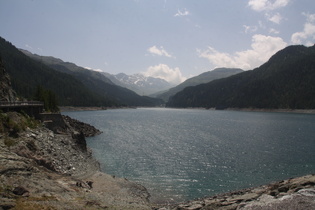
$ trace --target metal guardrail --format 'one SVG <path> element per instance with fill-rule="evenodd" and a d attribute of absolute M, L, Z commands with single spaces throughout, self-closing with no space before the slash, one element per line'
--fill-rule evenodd
<path fill-rule="evenodd" d="M 14 107 L 29 106 L 43 106 L 44 104 L 43 102 L 37 101 L 20 101 L 8 102 L 0 101 L 0 107 Z"/>

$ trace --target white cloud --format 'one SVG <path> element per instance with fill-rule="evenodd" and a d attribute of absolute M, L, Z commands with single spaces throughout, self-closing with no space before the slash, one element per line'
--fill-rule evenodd
<path fill-rule="evenodd" d="M 252 33 L 257 31 L 258 27 L 257 26 L 253 26 L 243 25 L 243 26 L 245 30 L 246 35 L 248 33 Z"/>
<path fill-rule="evenodd" d="M 147 51 L 151 53 L 152 54 L 162 56 L 171 57 L 169 58 L 174 57 L 168 53 L 163 47 L 164 46 L 160 46 L 160 48 L 159 48 L 154 45 L 155 46 L 150 47 Z"/>
<path fill-rule="evenodd" d="M 265 12 L 265 16 L 267 20 L 272 22 L 276 24 L 280 24 L 280 23 L 283 19 L 283 17 L 278 13 L 272 14 L 274 10 L 287 6 L 290 1 L 291 0 L 249 0 L 248 3 L 248 4 L 252 10 L 260 12 L 264 11 Z"/>
<path fill-rule="evenodd" d="M 190 15 L 190 12 L 185 8 L 182 10 L 180 10 L 178 9 L 177 13 L 173 16 L 178 17 Z"/>
<path fill-rule="evenodd" d="M 273 28 L 270 28 L 269 31 L 269 33 L 277 34 L 281 33 L 279 31 Z"/>
<path fill-rule="evenodd" d="M 274 10 L 279 8 L 284 7 L 291 1 L 289 0 L 249 0 L 248 4 L 253 10 L 258 11 Z"/>
<path fill-rule="evenodd" d="M 88 67 L 83 67 L 86 69 L 93 71 L 100 72 L 105 72 L 101 69 L 95 69 Z"/>
<path fill-rule="evenodd" d="M 161 64 L 157 65 L 148 67 L 147 71 L 141 73 L 145 75 L 145 76 L 149 76 L 163 79 L 173 84 L 178 84 L 186 80 L 186 78 L 182 76 L 182 75 L 179 68 L 177 67 L 176 67 L 173 69 L 168 66 L 169 65 L 164 64 Z"/>
<path fill-rule="evenodd" d="M 291 39 L 292 44 L 304 44 L 309 46 L 314 44 L 315 36 L 315 23 L 314 25 L 315 19 L 315 14 L 307 14 L 303 13 L 307 18 L 307 20 L 305 24 L 304 25 L 303 31 L 292 34 Z"/>
<path fill-rule="evenodd" d="M 236 67 L 241 68 L 245 70 L 252 69 L 259 66 L 268 60 L 273 54 L 287 46 L 287 44 L 280 37 L 264 36 L 266 35 L 257 34 L 252 37 L 251 49 L 243 51 L 239 51 L 232 54 L 220 52 L 211 47 L 204 51 L 198 50 L 200 57 L 208 59 L 209 61 L 217 67 Z"/>
<path fill-rule="evenodd" d="M 274 23 L 279 24 L 280 24 L 281 20 L 283 19 L 281 15 L 278 13 L 274 14 L 276 15 L 271 16 L 267 14 L 267 16 L 268 20 Z"/>
<path fill-rule="evenodd" d="M 307 18 L 307 22 L 315 22 L 315 14 L 303 13 L 302 14 Z"/>

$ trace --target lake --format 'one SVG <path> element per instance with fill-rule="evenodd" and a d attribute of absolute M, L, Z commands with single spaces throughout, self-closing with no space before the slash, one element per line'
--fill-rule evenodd
<path fill-rule="evenodd" d="M 100 135 L 87 139 L 87 144 L 91 148 L 96 159 L 100 162 L 102 171 L 119 177 L 123 177 L 144 185 L 150 193 L 152 202 L 178 202 L 259 185 L 292 177 L 315 173 L 315 115 L 311 114 L 232 111 L 224 111 L 189 109 L 145 108 L 136 109 L 122 109 L 98 111 L 65 112 L 63 114 L 90 124 L 104 132 Z"/>

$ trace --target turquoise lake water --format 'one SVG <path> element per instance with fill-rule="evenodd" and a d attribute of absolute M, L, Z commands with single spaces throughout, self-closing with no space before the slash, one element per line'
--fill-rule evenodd
<path fill-rule="evenodd" d="M 309 114 L 229 111 L 177 109 L 155 108 L 140 108 L 136 109 L 106 110 L 102 111 L 66 112 L 64 114 L 92 125 L 103 131 L 101 135 L 87 139 L 87 144 L 93 151 L 93 155 L 101 164 L 102 171 L 119 177 L 123 177 L 144 185 L 150 193 L 152 202 L 176 202 L 208 196 L 223 192 L 266 184 L 270 182 L 308 174 L 315 173 L 315 115 Z"/>

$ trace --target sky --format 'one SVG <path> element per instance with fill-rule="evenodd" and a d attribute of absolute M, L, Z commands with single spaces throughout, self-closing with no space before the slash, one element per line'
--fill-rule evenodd
<path fill-rule="evenodd" d="M 241 68 L 245 70 L 250 70 L 260 66 L 270 58 L 273 54 L 289 45 L 298 45 L 313 46 L 315 39 L 315 0 L 310 0 L 0 0 L 0 36 L 18 47 L 39 55 L 52 56 L 71 62 L 83 67 L 112 74 L 124 73 L 129 74 L 142 73 L 146 75 L 164 79 L 172 83 L 177 84 L 188 78 L 219 67 Z"/>

